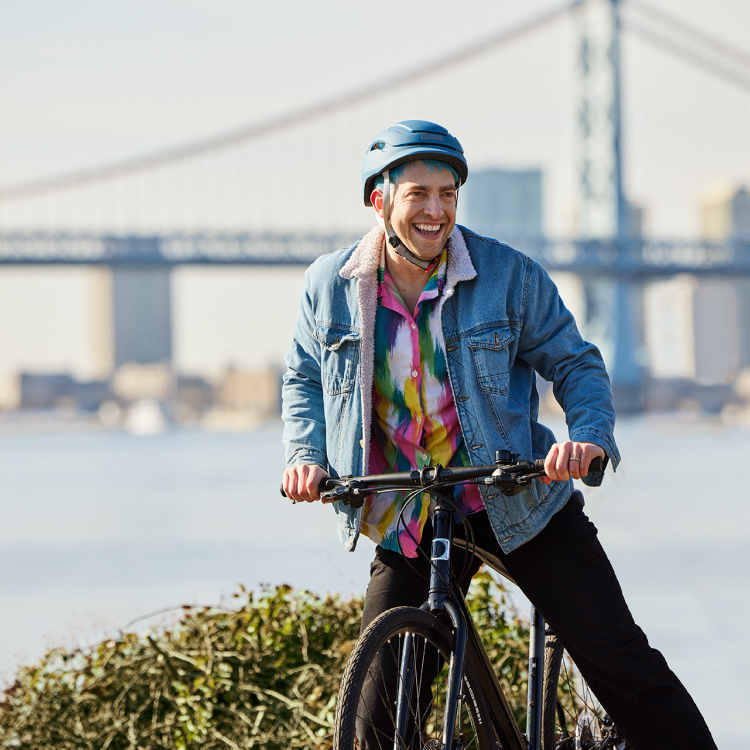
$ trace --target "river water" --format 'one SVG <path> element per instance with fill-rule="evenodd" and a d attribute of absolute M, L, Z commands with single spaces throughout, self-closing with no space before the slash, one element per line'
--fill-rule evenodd
<path fill-rule="evenodd" d="M 283 461 L 278 423 L 251 432 L 235 434 L 177 430 L 142 438 L 121 432 L 2 433 L 0 442 L 0 672 L 6 679 L 18 665 L 39 658 L 48 647 L 86 645 L 112 634 L 142 615 L 180 604 L 231 604 L 240 582 L 249 588 L 282 582 L 320 592 L 363 593 L 373 546 L 365 539 L 353 555 L 339 547 L 332 510 L 319 505 L 291 505 L 277 492 Z M 750 495 L 742 467 L 750 466 L 750 428 L 726 428 L 714 422 L 664 417 L 621 422 L 617 435 L 623 457 L 622 467 L 597 490 L 586 489 L 587 511 L 597 525 L 637 620 L 693 694 L 723 750 L 750 747 L 743 725 L 750 699 L 750 658 L 743 627 L 750 618 Z M 140 619 L 133 629 L 144 630 L 160 618 Z M 518 593 L 515 602 L 527 606 Z"/>

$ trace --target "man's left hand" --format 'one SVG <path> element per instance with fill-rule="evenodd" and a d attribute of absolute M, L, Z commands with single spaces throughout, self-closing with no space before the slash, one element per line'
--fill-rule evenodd
<path fill-rule="evenodd" d="M 566 481 L 571 478 L 580 479 L 587 476 L 590 463 L 596 457 L 605 458 L 605 452 L 601 447 L 591 443 L 566 441 L 554 444 L 549 451 L 545 460 L 546 477 L 541 477 L 540 481 L 548 485 L 553 481 Z"/>

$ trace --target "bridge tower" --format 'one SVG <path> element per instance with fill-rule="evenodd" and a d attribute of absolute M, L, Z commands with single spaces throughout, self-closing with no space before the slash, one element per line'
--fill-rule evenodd
<path fill-rule="evenodd" d="M 628 265 L 635 246 L 635 231 L 631 219 L 632 213 L 623 191 L 620 65 L 620 41 L 619 0 L 584 0 L 578 8 L 579 43 L 578 54 L 579 230 L 579 239 L 599 242 L 602 253 L 616 255 L 618 265 Z M 643 403 L 644 369 L 638 360 L 642 350 L 641 289 L 636 283 L 613 280 L 597 280 L 584 283 L 586 317 L 584 335 L 600 347 L 612 380 L 616 408 L 623 413 L 641 410 Z"/>

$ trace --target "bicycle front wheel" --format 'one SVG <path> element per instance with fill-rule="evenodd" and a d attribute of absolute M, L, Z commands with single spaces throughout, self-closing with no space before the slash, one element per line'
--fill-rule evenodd
<path fill-rule="evenodd" d="M 629 750 L 630 747 L 606 714 L 599 702 L 580 674 L 572 660 L 554 634 L 548 634 L 545 645 L 545 653 L 542 706 L 542 750 Z"/>
<path fill-rule="evenodd" d="M 445 710 L 448 671 L 453 639 L 451 629 L 432 614 L 410 607 L 400 607 L 386 612 L 374 621 L 361 636 L 348 662 L 339 692 L 334 735 L 334 750 L 442 750 L 443 717 Z M 456 715 L 453 746 L 468 750 L 494 750 L 495 746 L 487 704 L 478 688 L 477 671 L 467 658 L 464 664 L 464 673 Z M 400 684 L 404 689 L 406 712 L 399 722 L 396 714 Z"/>

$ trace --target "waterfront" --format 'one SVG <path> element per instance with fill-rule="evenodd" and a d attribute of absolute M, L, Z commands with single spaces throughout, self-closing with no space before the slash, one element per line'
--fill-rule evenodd
<path fill-rule="evenodd" d="M 113 633 L 140 615 L 179 604 L 229 604 L 238 584 L 286 583 L 323 592 L 362 593 L 373 546 L 364 539 L 355 555 L 345 553 L 338 542 L 331 509 L 307 505 L 292 506 L 277 493 L 283 463 L 279 425 L 272 424 L 252 432 L 230 434 L 172 430 L 146 438 L 119 432 L 72 432 L 0 435 L 0 666 L 6 679 L 17 664 L 38 658 L 47 646 L 85 644 Z M 617 435 L 625 462 L 600 490 L 587 491 L 587 511 L 597 525 L 637 619 L 697 699 L 722 749 L 745 747 L 740 721 L 750 697 L 747 675 L 750 660 L 739 639 L 750 610 L 750 516 L 742 473 L 750 446 L 750 429 L 725 428 L 717 422 L 673 418 L 621 421 Z M 142 631 L 155 621 L 146 619 L 133 626 Z"/>

